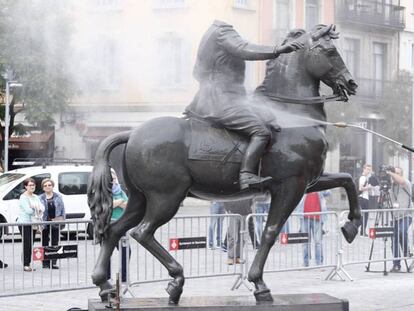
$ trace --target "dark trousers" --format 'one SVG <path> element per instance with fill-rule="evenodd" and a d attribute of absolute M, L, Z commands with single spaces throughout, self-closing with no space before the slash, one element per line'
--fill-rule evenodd
<path fill-rule="evenodd" d="M 369 200 L 361 197 L 358 197 L 358 200 L 361 211 L 365 210 L 369 210 Z M 369 213 L 362 213 L 363 220 L 360 234 L 362 235 L 366 234 L 366 228 L 369 217 Z"/>
<path fill-rule="evenodd" d="M 58 245 L 59 241 L 59 227 L 51 225 L 46 225 L 42 232 L 42 246 L 49 246 L 50 238 L 51 236 L 51 246 L 55 246 Z M 43 266 L 50 266 L 50 260 L 44 260 L 43 262 Z M 52 259 L 52 264 L 55 265 L 57 261 L 55 258 L 53 261 Z"/>
<path fill-rule="evenodd" d="M 30 266 L 32 253 L 32 247 L 34 243 L 34 238 L 37 230 L 33 230 L 31 225 L 26 225 L 24 226 L 19 226 L 19 230 L 22 237 L 23 251 L 23 262 L 24 266 Z"/>
<path fill-rule="evenodd" d="M 129 246 L 123 246 L 122 244 L 121 249 L 121 280 L 122 282 L 126 282 L 127 280 L 127 248 L 129 252 L 129 259 L 131 255 L 131 250 Z M 107 269 L 107 279 L 110 279 L 111 277 L 111 262 L 110 260 Z M 119 252 L 119 242 L 116 247 Z"/>
<path fill-rule="evenodd" d="M 394 233 L 392 241 L 392 246 L 393 254 L 394 258 L 402 257 L 400 255 L 400 251 L 399 246 L 401 245 L 403 256 L 403 257 L 407 257 L 408 253 L 408 228 L 410 225 L 412 221 L 411 217 L 404 217 L 402 218 L 394 221 Z M 394 266 L 400 266 L 400 260 L 394 260 L 393 262 Z"/>

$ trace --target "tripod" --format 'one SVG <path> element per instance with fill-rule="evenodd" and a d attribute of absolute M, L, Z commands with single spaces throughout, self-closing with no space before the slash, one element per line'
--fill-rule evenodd
<path fill-rule="evenodd" d="M 378 209 L 385 209 L 392 210 L 393 206 L 391 198 L 388 187 L 381 187 L 379 200 Z M 374 228 L 377 228 L 380 224 L 382 228 L 383 227 L 389 227 L 390 222 L 391 224 L 390 217 L 392 220 L 392 212 L 390 213 L 377 212 L 375 217 Z M 386 249 L 388 238 L 388 236 L 383 237 L 384 241 L 384 247 L 383 251 L 384 261 L 384 267 L 383 274 L 386 275 L 388 274 L 386 264 L 387 266 L 386 255 Z M 375 239 L 373 239 L 371 243 L 369 259 L 368 265 L 366 267 L 366 272 L 370 272 L 370 268 L 374 247 Z"/>
<path fill-rule="evenodd" d="M 386 230 L 392 225 L 392 237 L 399 232 L 395 232 L 395 228 L 393 222 L 394 219 L 392 209 L 393 205 L 389 191 L 389 187 L 382 187 L 381 189 L 378 207 L 378 209 L 386 209 L 390 211 L 386 213 L 382 212 L 377 212 L 375 218 L 374 228 L 378 228 L 379 225 Z M 383 251 L 384 259 L 384 267 L 383 274 L 386 275 L 388 274 L 386 266 L 387 263 L 386 258 L 386 250 L 389 233 L 384 233 L 382 237 L 384 240 L 384 247 Z M 374 248 L 375 239 L 373 239 L 371 245 L 368 265 L 366 267 L 366 271 L 370 273 L 370 266 Z M 408 267 L 407 260 L 404 260 L 409 273 L 412 266 Z M 393 247 L 401 247 L 399 245 L 395 246 Z M 399 230 L 399 228 L 396 229 Z"/>

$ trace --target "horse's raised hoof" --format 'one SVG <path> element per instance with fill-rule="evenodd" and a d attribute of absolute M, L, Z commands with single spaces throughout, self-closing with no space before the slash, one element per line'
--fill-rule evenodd
<path fill-rule="evenodd" d="M 172 280 L 174 281 L 169 282 L 167 287 L 166 290 L 169 295 L 169 304 L 176 305 L 177 305 L 180 299 L 181 295 L 183 291 L 183 286 L 179 285 L 176 281 Z"/>
<path fill-rule="evenodd" d="M 358 227 L 355 223 L 351 221 L 347 221 L 341 229 L 342 233 L 348 243 L 352 243 L 354 239 L 358 233 Z"/>
<path fill-rule="evenodd" d="M 256 299 L 257 302 L 260 303 L 269 302 L 273 302 L 273 298 L 270 292 L 270 289 L 262 289 L 260 290 L 255 290 L 254 295 Z"/>
<path fill-rule="evenodd" d="M 103 302 L 108 302 L 109 298 L 115 298 L 116 296 L 116 289 L 115 287 L 111 287 L 111 288 L 104 289 L 100 291 L 99 295 L 100 295 L 102 303 Z"/>

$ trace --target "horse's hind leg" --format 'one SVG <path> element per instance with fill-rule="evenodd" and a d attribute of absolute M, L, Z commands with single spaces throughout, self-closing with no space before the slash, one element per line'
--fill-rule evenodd
<path fill-rule="evenodd" d="M 361 224 L 361 211 L 358 202 L 357 194 L 355 186 L 352 178 L 349 174 L 345 173 L 324 173 L 320 178 L 317 183 L 308 189 L 307 188 L 307 192 L 313 192 L 325 190 L 339 187 L 343 187 L 347 194 L 349 205 L 350 211 L 348 215 L 349 222 L 348 220 L 341 229 L 344 236 L 347 242 L 350 243 L 354 240 L 358 232 L 358 228 Z"/>
<path fill-rule="evenodd" d="M 138 225 L 143 217 L 145 210 L 145 197 L 140 193 L 137 194 L 131 193 L 125 210 L 121 217 L 115 222 L 110 224 L 108 231 L 108 238 L 103 239 L 100 249 L 99 255 L 92 275 L 92 279 L 94 284 L 100 287 L 101 291 L 99 293 L 103 301 L 107 300 L 109 294 L 115 293 L 115 289 L 107 279 L 107 269 L 111 255 L 120 238 L 130 229 Z"/>
<path fill-rule="evenodd" d="M 167 193 L 159 192 L 155 192 L 147 193 L 147 204 L 144 218 L 140 224 L 130 235 L 135 239 L 160 261 L 160 263 L 164 265 L 173 279 L 166 288 L 169 295 L 169 302 L 173 304 L 177 304 L 179 300 L 183 290 L 184 281 L 183 268 L 170 254 L 154 237 L 155 231 L 162 225 L 168 222 L 176 213 L 182 200 L 184 199 L 188 189 L 182 185 L 177 186 L 181 189 L 176 189 L 172 192 Z"/>

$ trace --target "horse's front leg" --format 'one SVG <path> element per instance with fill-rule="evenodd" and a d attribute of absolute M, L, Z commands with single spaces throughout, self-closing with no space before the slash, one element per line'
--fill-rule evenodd
<path fill-rule="evenodd" d="M 317 183 L 311 187 L 307 189 L 307 192 L 315 192 L 339 187 L 343 187 L 347 194 L 349 205 L 350 213 L 349 211 L 348 217 L 349 221 L 345 223 L 341 229 L 344 236 L 347 242 L 351 243 L 357 235 L 359 226 L 361 225 L 361 212 L 360 207 L 358 203 L 357 192 L 352 178 L 350 174 L 344 173 L 337 173 L 333 174 L 329 173 L 323 173 Z"/>
<path fill-rule="evenodd" d="M 284 224 L 299 202 L 305 190 L 305 184 L 295 177 L 291 177 L 278 186 L 271 189 L 272 199 L 271 206 L 264 231 L 262 235 L 259 249 L 250 268 L 248 275 L 248 280 L 254 283 L 256 289 L 254 293 L 257 301 L 272 301 L 273 299 L 269 290 L 263 279 L 263 272 L 264 266 L 271 248 L 274 244 L 278 235 Z"/>

